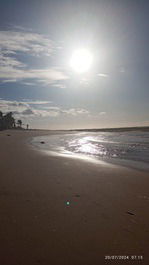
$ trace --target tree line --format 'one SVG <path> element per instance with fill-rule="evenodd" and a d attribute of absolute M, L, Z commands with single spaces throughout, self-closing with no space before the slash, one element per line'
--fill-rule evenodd
<path fill-rule="evenodd" d="M 22 120 L 20 120 L 20 119 L 16 121 L 13 116 L 13 113 L 11 112 L 9 112 L 5 114 L 4 115 L 2 111 L 0 111 L 0 130 L 3 130 L 15 128 L 22 128 Z"/>

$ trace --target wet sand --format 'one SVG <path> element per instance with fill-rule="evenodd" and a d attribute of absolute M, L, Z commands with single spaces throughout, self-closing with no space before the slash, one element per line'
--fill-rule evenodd
<path fill-rule="evenodd" d="M 55 157 L 44 155 L 31 148 L 28 142 L 31 137 L 41 135 L 57 133 L 58 132 L 34 131 L 5 131 L 0 133 L 0 265 L 34 265 L 38 264 L 49 265 L 88 265 L 111 264 L 149 264 L 149 254 L 148 250 L 149 234 L 149 174 L 144 172 L 134 170 L 112 165 L 104 164 L 94 164 L 83 160 L 60 157 Z M 105 260 L 105 255 L 114 256 L 112 255 L 122 256 L 129 255 L 129 260 Z M 143 256 L 144 260 L 131 260 L 131 255 Z"/>

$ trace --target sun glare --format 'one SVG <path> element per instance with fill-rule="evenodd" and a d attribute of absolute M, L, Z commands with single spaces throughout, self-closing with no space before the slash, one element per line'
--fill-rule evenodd
<path fill-rule="evenodd" d="M 84 49 L 80 49 L 75 51 L 74 50 L 74 54 L 73 52 L 70 62 L 70 65 L 74 71 L 79 72 L 77 73 L 82 73 L 86 72 L 90 69 L 93 59 L 93 57 L 89 50 Z"/>

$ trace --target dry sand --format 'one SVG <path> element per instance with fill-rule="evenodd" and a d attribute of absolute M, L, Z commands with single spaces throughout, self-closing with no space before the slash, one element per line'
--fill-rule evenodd
<path fill-rule="evenodd" d="M 133 170 L 122 167 L 95 164 L 80 160 L 61 157 L 55 157 L 44 155 L 32 149 L 27 142 L 31 136 L 48 134 L 47 132 L 37 131 L 5 131 L 0 133 L 0 265 L 33 265 L 37 264 L 50 265 L 82 265 L 117 264 L 149 264 L 149 177 L 147 173 Z M 105 260 L 105 255 L 129 255 L 129 260 Z M 143 255 L 143 260 L 131 260 L 131 255 Z"/>

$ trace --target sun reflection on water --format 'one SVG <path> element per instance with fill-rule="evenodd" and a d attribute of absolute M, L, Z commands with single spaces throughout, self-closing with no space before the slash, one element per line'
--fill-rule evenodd
<path fill-rule="evenodd" d="M 106 155 L 107 151 L 106 151 L 104 146 L 101 143 L 99 144 L 100 141 L 97 142 L 95 138 L 94 137 L 86 136 L 88 137 L 84 137 L 70 141 L 68 143 L 69 148 L 76 153 L 81 153 L 89 155 L 99 155 L 101 156 Z"/>

